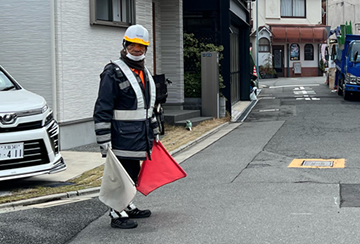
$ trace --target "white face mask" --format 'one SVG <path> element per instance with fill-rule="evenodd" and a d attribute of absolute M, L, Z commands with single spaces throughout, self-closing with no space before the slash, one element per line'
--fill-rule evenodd
<path fill-rule="evenodd" d="M 137 56 L 131 55 L 131 54 L 127 52 L 126 57 L 127 57 L 132 60 L 135 61 L 140 61 L 144 59 L 145 59 L 145 54 L 139 55 L 141 56 Z"/>

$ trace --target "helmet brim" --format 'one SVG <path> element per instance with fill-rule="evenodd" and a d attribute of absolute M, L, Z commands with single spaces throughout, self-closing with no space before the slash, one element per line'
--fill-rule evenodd
<path fill-rule="evenodd" d="M 134 43 L 141 44 L 147 46 L 149 46 L 149 42 L 146 42 L 139 38 L 130 38 L 127 36 L 125 36 L 124 39 L 129 42 Z"/>

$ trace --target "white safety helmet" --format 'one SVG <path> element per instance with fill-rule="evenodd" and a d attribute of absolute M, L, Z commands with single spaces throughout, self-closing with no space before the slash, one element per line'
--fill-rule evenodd
<path fill-rule="evenodd" d="M 149 34 L 146 28 L 145 29 L 142 25 L 137 24 L 135 25 L 129 26 L 125 32 L 124 37 L 124 44 L 125 46 L 125 41 L 133 43 L 143 44 L 141 45 L 149 46 Z"/>

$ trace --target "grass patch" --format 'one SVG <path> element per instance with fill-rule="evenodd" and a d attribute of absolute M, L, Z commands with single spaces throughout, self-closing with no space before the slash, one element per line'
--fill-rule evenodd
<path fill-rule="evenodd" d="M 80 176 L 68 181 L 72 185 L 67 185 L 56 187 L 45 187 L 41 186 L 28 189 L 17 189 L 13 191 L 11 195 L 4 196 L 0 197 L 0 204 L 5 203 L 22 200 L 43 196 L 87 189 L 101 186 L 101 180 L 103 173 L 104 167 L 103 165 L 89 171 L 85 172 Z M 230 116 L 223 118 L 205 121 L 194 127 L 190 131 L 185 128 L 186 127 L 165 125 L 165 135 L 160 139 L 165 148 L 170 152 L 194 140 L 209 131 L 220 125 L 230 121 Z"/>

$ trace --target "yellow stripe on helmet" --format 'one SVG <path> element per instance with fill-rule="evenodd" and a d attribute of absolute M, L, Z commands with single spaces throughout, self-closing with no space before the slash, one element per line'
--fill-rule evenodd
<path fill-rule="evenodd" d="M 149 46 L 149 41 L 145 42 L 145 41 L 139 38 L 130 38 L 127 36 L 126 36 L 123 38 L 127 41 L 134 43 L 143 44 L 141 45 Z"/>

